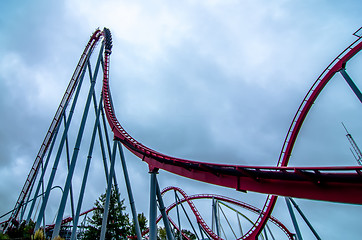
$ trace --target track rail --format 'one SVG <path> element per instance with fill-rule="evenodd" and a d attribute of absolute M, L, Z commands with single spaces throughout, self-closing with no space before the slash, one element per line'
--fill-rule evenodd
<path fill-rule="evenodd" d="M 180 192 L 183 197 L 180 201 L 179 204 L 185 203 L 186 202 L 190 207 L 197 220 L 197 221 L 212 239 L 222 239 L 214 233 L 207 225 L 206 229 L 202 223 L 205 223 L 192 201 L 199 199 L 212 199 L 212 198 L 226 202 L 234 204 L 257 214 L 260 214 L 261 210 L 258 208 L 244 202 L 231 198 L 219 195 L 213 194 L 204 194 L 188 195 L 180 188 L 171 186 L 162 190 L 161 194 L 163 195 L 167 192 L 173 190 Z M 288 239 L 293 239 L 294 234 L 290 232 L 288 228 L 276 218 L 271 215 L 268 220 L 274 224 L 285 233 Z M 176 207 L 177 203 L 173 203 L 167 207 L 165 211 L 168 213 L 174 208 Z M 162 215 L 158 215 L 156 222 L 158 223 L 162 219 Z M 169 218 L 172 225 L 179 230 L 177 225 Z M 144 237 L 150 230 L 148 229 L 141 233 Z M 135 239 L 135 236 L 131 236 L 130 239 Z"/>
<path fill-rule="evenodd" d="M 64 218 L 62 221 L 61 225 L 64 225 L 72 221 L 73 221 L 73 217 L 69 216 L 69 217 Z M 79 214 L 79 216 L 82 216 L 87 214 L 99 208 L 92 208 L 92 209 L 85 211 Z M 49 224 L 51 225 L 47 225 L 45 229 L 47 230 L 45 231 L 48 231 L 52 229 L 54 229 L 55 225 L 56 224 Z"/>
<path fill-rule="evenodd" d="M 200 223 L 204 230 L 214 239 L 222 239 L 213 232 L 209 232 L 210 229 L 207 225 L 207 228 L 204 228 L 203 222 L 206 222 L 202 218 L 192 201 L 198 199 L 214 199 L 223 201 L 234 204 L 248 210 L 257 214 L 261 214 L 261 209 L 258 208 L 244 202 L 231 198 L 224 196 L 212 194 L 198 194 L 189 196 L 180 188 L 171 186 L 162 190 L 161 194 L 164 194 L 169 191 L 174 190 L 180 192 L 184 199 L 180 199 L 180 203 L 187 202 L 194 214 L 197 219 L 198 223 Z M 286 226 L 273 216 L 270 216 L 268 220 L 274 224 L 284 232 L 288 238 L 292 240 L 294 235 L 286 227 Z M 177 205 L 175 202 L 165 209 L 167 213 Z M 157 218 L 161 219 L 162 215 Z M 213 238 L 215 234 L 216 238 Z"/>
<path fill-rule="evenodd" d="M 362 199 L 354 196 L 362 196 L 362 167 L 318 167 L 314 168 L 296 167 L 286 167 L 299 131 L 309 110 L 319 94 L 330 79 L 345 66 L 348 61 L 361 50 L 362 46 L 361 38 L 359 38 L 349 46 L 326 68 L 313 85 L 302 102 L 296 114 L 288 131 L 277 166 L 278 167 L 263 167 L 219 164 L 187 160 L 166 155 L 149 148 L 134 139 L 120 124 L 115 114 L 111 98 L 109 83 L 109 68 L 111 49 L 106 50 L 104 55 L 105 63 L 103 85 L 103 98 L 107 119 L 116 139 L 120 140 L 129 150 L 148 164 L 151 172 L 161 169 L 186 177 L 204 182 L 231 188 L 242 191 L 252 191 L 262 193 L 300 198 L 356 204 L 362 204 Z M 246 234 L 245 238 L 254 238 L 261 230 L 269 216 L 275 204 L 277 197 L 269 195 L 258 220 L 251 232 Z"/>

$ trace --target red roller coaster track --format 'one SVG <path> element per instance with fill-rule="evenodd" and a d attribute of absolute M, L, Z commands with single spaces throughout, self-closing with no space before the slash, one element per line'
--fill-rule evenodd
<path fill-rule="evenodd" d="M 202 218 L 200 214 L 191 200 L 200 199 L 212 199 L 212 198 L 234 204 L 241 207 L 258 214 L 262 211 L 261 210 L 249 204 L 228 197 L 212 194 L 200 194 L 189 196 L 181 189 L 177 187 L 170 186 L 164 189 L 161 194 L 163 194 L 169 191 L 174 190 L 180 192 L 183 197 L 180 201 L 180 203 L 187 202 L 197 219 L 198 223 L 200 223 L 205 231 L 211 236 L 215 239 L 222 239 L 214 233 L 210 229 Z M 286 235 L 289 239 L 293 239 L 293 235 L 279 220 L 270 215 L 269 220 L 282 230 Z M 166 210 L 167 213 L 176 206 L 176 203 L 171 204 Z M 161 217 L 159 215 L 159 220 Z"/>
<path fill-rule="evenodd" d="M 318 200 L 358 204 L 362 204 L 362 199 L 355 196 L 362 196 L 362 167 L 287 167 L 288 162 L 295 142 L 302 125 L 312 105 L 329 80 L 339 71 L 344 68 L 346 63 L 361 50 L 362 46 L 361 38 L 359 38 L 338 55 L 317 79 L 302 102 L 292 122 L 285 140 L 277 167 L 265 167 L 218 164 L 187 160 L 169 156 L 158 152 L 143 145 L 126 132 L 119 122 L 115 114 L 110 94 L 109 79 L 109 69 L 111 49 L 111 42 L 106 50 L 104 57 L 105 61 L 103 85 L 103 99 L 108 121 L 116 139 L 120 140 L 129 150 L 148 164 L 151 172 L 161 169 L 186 177 L 204 182 L 231 188 L 242 191 L 248 191 L 285 196 Z M 243 238 L 255 238 L 260 232 L 275 205 L 276 196 L 268 196 L 262 212 L 254 226 Z"/>
<path fill-rule="evenodd" d="M 52 122 L 18 199 L 13 213 L 9 220 L 16 219 L 20 208 L 25 201 L 34 182 L 43 158 L 58 126 L 60 117 L 71 98 L 77 82 L 83 71 L 87 61 L 98 41 L 103 37 L 105 42 L 103 77 L 103 103 L 108 122 L 116 139 L 123 143 L 129 150 L 148 164 L 150 171 L 157 171 L 161 169 L 181 176 L 208 183 L 243 191 L 251 191 L 273 195 L 269 195 L 257 221 L 247 234 L 242 239 L 255 239 L 261 231 L 269 217 L 277 199 L 276 195 L 327 201 L 357 204 L 362 204 L 362 198 L 357 196 L 362 196 L 362 166 L 320 167 L 288 167 L 288 162 L 299 132 L 308 113 L 318 96 L 329 81 L 336 73 L 344 68 L 347 62 L 357 54 L 362 48 L 362 38 L 360 37 L 337 56 L 318 78 L 308 92 L 297 111 L 294 117 L 285 139 L 277 166 L 269 167 L 219 164 L 187 160 L 166 155 L 149 148 L 139 142 L 129 135 L 117 119 L 112 102 L 109 83 L 109 76 L 110 56 L 112 48 L 111 32 L 105 27 L 104 31 L 97 30 L 91 37 L 83 53 L 64 96 Z"/>
<path fill-rule="evenodd" d="M 210 228 L 206 223 L 197 209 L 194 204 L 192 200 L 203 199 L 214 199 L 223 201 L 234 204 L 257 214 L 261 213 L 261 210 L 251 205 L 238 200 L 223 196 L 219 195 L 211 194 L 200 194 L 188 196 L 181 188 L 171 186 L 162 190 L 161 194 L 164 195 L 165 193 L 173 190 L 178 192 L 184 197 L 180 200 L 179 205 L 185 202 L 188 204 L 196 218 L 197 221 L 212 239 L 223 239 L 216 235 Z M 285 233 L 288 239 L 293 239 L 293 234 L 286 227 L 286 226 L 273 216 L 270 216 L 268 220 L 274 224 Z M 173 203 L 165 209 L 168 214 L 172 209 L 176 207 L 177 203 Z M 162 220 L 162 214 L 157 218 L 156 223 Z M 149 228 L 142 233 L 143 236 L 149 232 Z M 178 229 L 176 224 L 170 219 L 172 225 Z M 134 239 L 137 237 L 132 237 L 130 238 Z"/>

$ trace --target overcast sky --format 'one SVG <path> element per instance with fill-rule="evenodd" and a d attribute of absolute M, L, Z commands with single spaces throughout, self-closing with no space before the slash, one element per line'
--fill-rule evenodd
<path fill-rule="evenodd" d="M 93 0 L 39 1 L 4 1 L 0 5 L 0 113 L 0 214 L 10 210 L 14 205 L 80 56 L 92 32 L 98 27 L 109 27 L 113 36 L 113 49 L 110 74 L 112 94 L 119 121 L 130 134 L 145 145 L 172 156 L 202 161 L 247 165 L 276 165 L 286 132 L 297 108 L 311 85 L 328 64 L 356 38 L 351 34 L 361 26 L 361 1 L 315 1 L 309 0 L 243 1 L 219 0 L 207 1 L 97 1 Z M 356 165 L 341 122 L 345 124 L 358 144 L 362 144 L 361 104 L 338 74 L 327 86 L 313 107 L 301 131 L 289 165 L 296 166 L 317 166 Z M 362 207 L 358 206 L 295 199 L 323 239 L 358 239 L 360 235 Z M 265 196 L 251 193 L 243 194 L 174 176 L 161 171 L 159 177 L 161 188 L 175 184 L 190 194 L 203 193 L 221 193 L 261 207 Z M 138 210 L 148 214 L 148 166 L 127 152 L 126 156 Z M 92 181 L 103 174 L 101 162 L 94 161 L 91 173 L 89 196 L 84 210 L 88 210 L 105 187 L 105 182 Z M 360 87 L 362 57 L 357 55 L 347 66 L 347 71 Z M 283 199 L 279 199 L 274 214 L 291 229 L 292 227 Z M 305 239 L 311 239 L 311 233 L 301 225 Z M 80 172 L 76 171 L 75 184 L 81 180 Z M 62 172 L 58 178 L 59 183 L 66 173 Z M 121 185 L 122 194 L 125 198 L 125 187 Z M 119 171 L 119 183 L 123 172 Z"/>

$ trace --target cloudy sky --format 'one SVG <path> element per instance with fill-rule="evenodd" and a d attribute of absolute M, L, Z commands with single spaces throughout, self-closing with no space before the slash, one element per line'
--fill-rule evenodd
<path fill-rule="evenodd" d="M 114 47 L 111 57 L 111 87 L 118 118 L 128 132 L 143 144 L 169 155 L 202 161 L 248 165 L 275 165 L 286 133 L 295 111 L 311 85 L 329 63 L 356 38 L 351 34 L 361 26 L 361 1 L 299 1 L 283 0 L 233 1 L 229 0 L 195 1 L 87 1 L 83 0 L 69 1 L 14 1 L 4 0 L 0 8 L 0 108 L 2 112 L 0 122 L 0 213 L 4 213 L 13 207 L 80 56 L 92 32 L 98 27 L 107 27 L 112 31 Z M 317 166 L 356 165 L 341 122 L 345 124 L 358 144 L 362 143 L 361 104 L 338 74 L 327 86 L 310 112 L 299 136 L 290 164 L 294 166 Z M 357 239 L 360 235 L 362 207 L 358 206 L 296 199 L 298 203 L 323 239 Z M 239 199 L 260 207 L 265 196 L 253 193 L 243 194 L 174 176 L 161 171 L 159 177 L 161 188 L 171 185 L 181 186 L 188 194 L 205 193 L 219 193 Z M 127 152 L 126 156 L 138 210 L 148 214 L 148 179 L 147 166 Z M 105 190 L 105 183 L 97 180 L 102 175 L 101 162 L 93 162 L 85 210 L 91 207 L 97 196 Z M 361 56 L 357 56 L 348 63 L 347 71 L 359 86 Z M 290 218 L 286 212 L 284 200 L 280 199 L 274 213 L 283 223 L 292 228 Z M 311 233 L 302 224 L 303 236 L 311 239 Z M 81 180 L 80 169 L 74 178 L 75 185 Z M 58 172 L 59 186 L 66 172 Z M 65 169 L 66 163 L 61 163 L 60 169 Z M 122 183 L 122 171 L 117 176 Z M 121 186 L 122 193 L 125 198 L 125 187 Z"/>

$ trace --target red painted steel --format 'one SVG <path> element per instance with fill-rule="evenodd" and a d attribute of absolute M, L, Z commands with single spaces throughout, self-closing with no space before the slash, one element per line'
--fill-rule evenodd
<path fill-rule="evenodd" d="M 200 214 L 194 205 L 192 201 L 199 199 L 212 199 L 212 198 L 230 203 L 231 203 L 260 215 L 261 209 L 258 208 L 244 202 L 238 200 L 223 196 L 214 194 L 200 194 L 188 196 L 183 190 L 177 187 L 170 186 L 162 190 L 162 195 L 171 190 L 175 190 L 181 193 L 184 198 L 180 199 L 180 203 L 187 202 L 189 205 L 196 218 L 198 223 L 205 222 L 202 218 Z M 274 224 L 285 233 L 288 239 L 293 239 L 294 234 L 290 232 L 288 228 L 276 218 L 271 215 L 268 220 Z M 214 239 L 223 239 L 213 233 L 208 226 L 207 228 L 202 228 Z M 177 206 L 175 202 L 166 208 L 166 213 L 167 213 Z M 156 222 L 158 223 L 162 219 L 162 215 L 158 215 Z M 150 231 L 148 229 L 141 233 L 143 237 L 145 235 Z M 173 226 L 177 227 L 177 225 L 169 218 L 170 221 Z M 136 239 L 136 236 L 131 236 L 130 239 Z"/>
<path fill-rule="evenodd" d="M 169 191 L 174 190 L 180 192 L 184 198 L 180 199 L 180 203 L 187 202 L 195 215 L 197 218 L 198 223 L 199 221 L 198 217 L 202 217 L 201 216 L 196 209 L 197 212 L 194 212 L 193 208 L 195 208 L 194 204 L 193 204 L 192 200 L 199 199 L 212 199 L 212 198 L 230 203 L 234 204 L 241 207 L 253 212 L 257 214 L 260 214 L 261 210 L 251 205 L 241 201 L 227 197 L 219 195 L 211 194 L 200 194 L 189 196 L 181 189 L 177 187 L 171 186 L 166 188 L 162 191 L 162 195 Z M 285 225 L 280 222 L 279 220 L 272 216 L 271 216 L 267 219 L 272 222 L 286 234 L 288 238 L 292 240 L 293 238 L 293 233 L 292 233 L 287 229 Z M 171 204 L 166 210 L 167 213 L 173 208 L 176 206 L 176 203 Z M 212 238 L 215 239 L 222 239 L 217 236 L 217 238 Z M 161 219 L 162 216 L 157 217 Z M 191 201 L 192 205 L 191 207 L 190 203 Z M 209 232 L 204 228 L 208 233 L 209 235 Z M 216 235 L 216 234 L 212 232 L 212 233 Z M 243 237 L 239 238 L 240 239 Z"/>
<path fill-rule="evenodd" d="M 73 217 L 69 216 L 71 217 L 64 218 L 62 221 L 61 225 L 67 224 L 68 223 L 72 221 L 73 219 Z M 82 216 L 88 214 L 88 213 L 93 211 L 97 209 L 98 208 L 93 208 L 91 209 L 86 211 L 79 214 L 79 216 Z M 52 225 L 47 225 L 46 229 L 47 231 L 53 229 L 55 226 L 55 224 L 50 224 Z"/>

